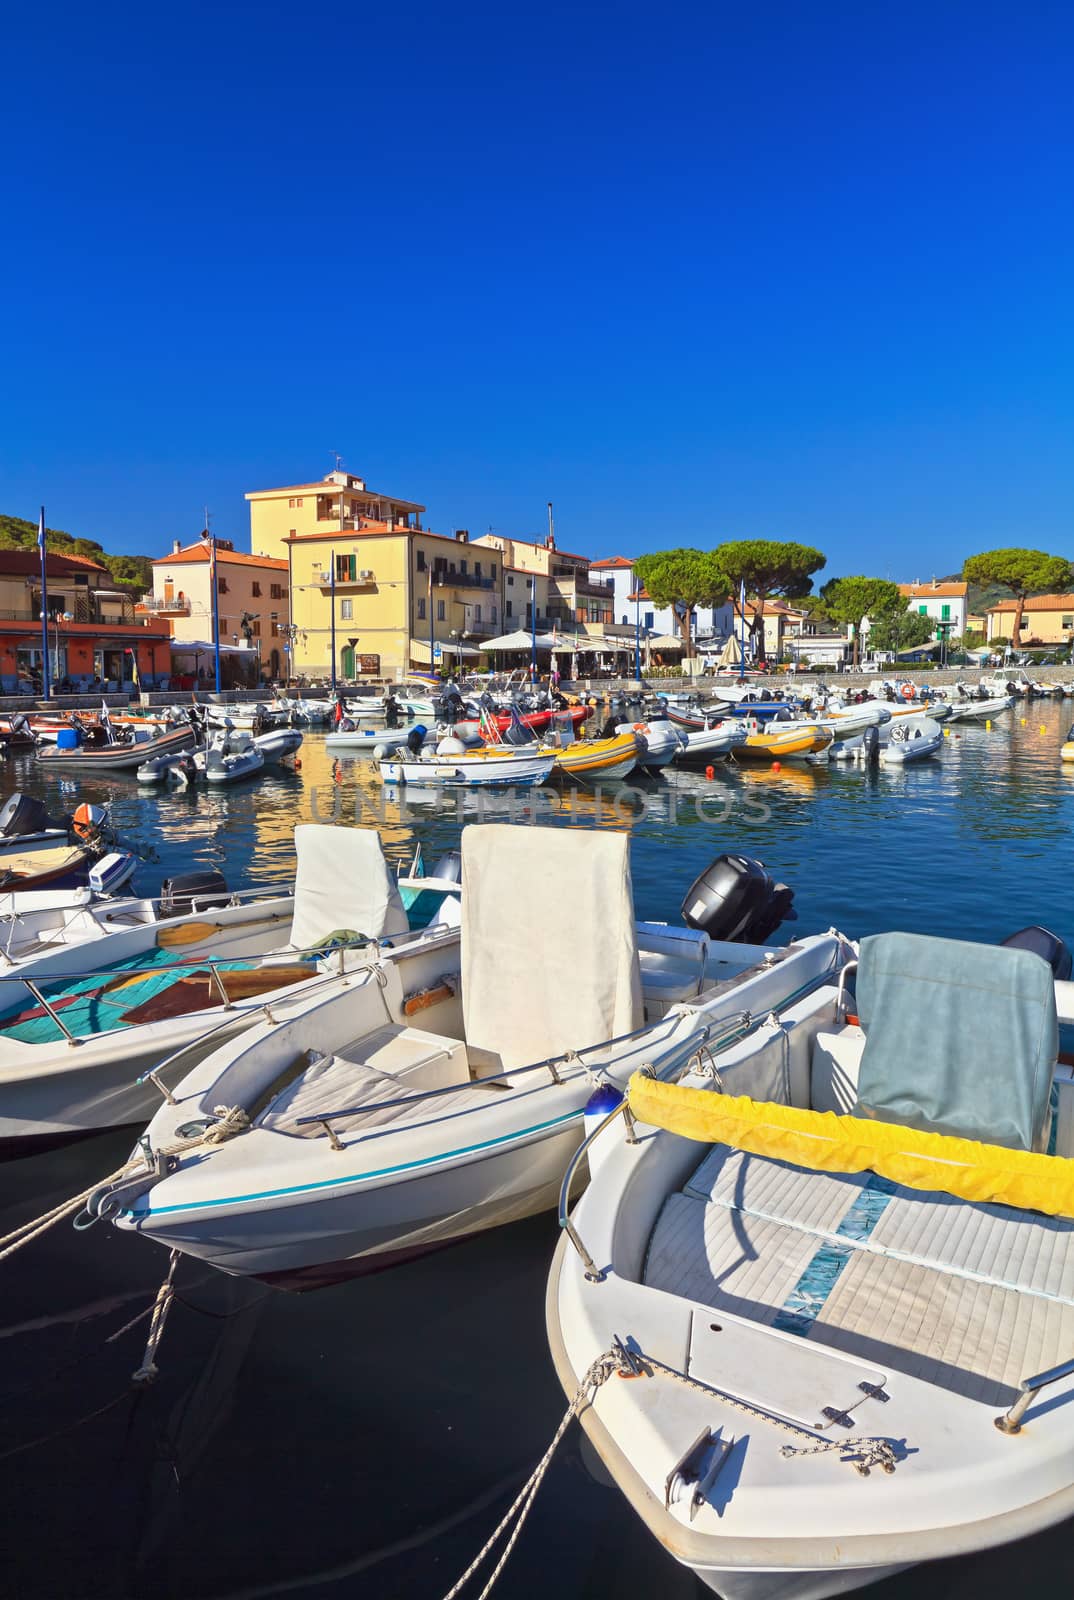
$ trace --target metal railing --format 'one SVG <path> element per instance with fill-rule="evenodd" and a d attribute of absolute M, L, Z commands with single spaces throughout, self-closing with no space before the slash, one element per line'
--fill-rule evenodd
<path fill-rule="evenodd" d="M 1020 1395 L 1006 1413 L 994 1419 L 995 1426 L 1002 1432 L 1011 1435 L 1020 1432 L 1022 1420 L 1031 1403 L 1035 1400 L 1041 1389 L 1074 1374 L 1074 1359 L 1070 1359 L 1051 1368 L 1023 1380 L 1020 1385 Z"/>

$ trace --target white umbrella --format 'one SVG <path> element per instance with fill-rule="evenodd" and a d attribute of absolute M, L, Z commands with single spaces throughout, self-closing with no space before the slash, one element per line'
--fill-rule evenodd
<path fill-rule="evenodd" d="M 534 646 L 534 636 L 530 632 L 519 629 L 514 632 L 483 642 L 482 651 L 522 651 L 531 650 Z M 571 647 L 562 643 L 556 636 L 545 633 L 537 633 L 535 643 L 538 650 L 549 650 Z"/>

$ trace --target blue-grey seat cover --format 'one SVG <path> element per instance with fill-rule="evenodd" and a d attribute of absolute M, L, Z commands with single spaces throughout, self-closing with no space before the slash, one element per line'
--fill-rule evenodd
<path fill-rule="evenodd" d="M 901 933 L 889 933 L 862 939 L 856 989 L 858 1012 L 866 1038 L 859 1078 L 857 1115 L 1029 1151 L 1042 1148 L 1047 1122 L 1051 1082 L 1059 1043 L 1053 976 L 1043 959 L 1029 951 Z"/>

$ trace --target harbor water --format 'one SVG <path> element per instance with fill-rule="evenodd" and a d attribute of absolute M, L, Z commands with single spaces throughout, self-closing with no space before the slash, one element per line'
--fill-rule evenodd
<path fill-rule="evenodd" d="M 6 1523 L 0 1594 L 121 1600 L 253 1600 L 274 1595 L 431 1600 L 445 1594 L 482 1544 L 549 1442 L 565 1407 L 545 1346 L 543 1290 L 557 1226 L 547 1214 L 383 1273 L 306 1295 L 288 1295 L 182 1263 L 155 1383 L 135 1391 L 128 1380 L 141 1360 L 149 1307 L 167 1262 L 162 1250 L 102 1225 L 78 1234 L 65 1223 L 0 1265 L 0 1496 Z M 895 928 L 991 942 L 1036 921 L 1074 942 L 1074 773 L 1059 762 L 1073 703 L 1040 701 L 1002 715 L 991 727 L 953 726 L 938 759 L 901 769 L 722 767 L 582 790 L 447 796 L 383 788 L 367 761 L 330 756 L 320 735 L 307 736 L 298 773 L 282 772 L 224 791 L 145 792 L 130 776 L 74 784 L 39 775 L 31 756 L 10 758 L 0 768 L 0 797 L 22 788 L 62 813 L 81 801 L 108 802 L 119 836 L 145 853 L 134 889 L 151 893 L 168 874 L 216 866 L 235 889 L 286 880 L 293 871 L 292 827 L 311 819 L 378 827 L 392 862 L 409 862 L 419 843 L 429 869 L 468 821 L 629 830 L 638 915 L 673 920 L 689 882 L 724 849 L 755 855 L 795 890 L 798 919 L 776 937 L 836 926 L 852 937 Z M 495 1593 L 509 1600 L 701 1596 L 705 1591 L 660 1548 L 630 1512 L 575 1426 L 566 1436 Z M 1016 1546 L 907 1573 L 873 1589 L 877 1597 L 1008 1596 L 1015 1586 L 1054 1586 L 1067 1575 L 1070 1523 Z M 0 1167 L 0 1233 L 115 1169 L 132 1141 L 122 1132 Z"/>

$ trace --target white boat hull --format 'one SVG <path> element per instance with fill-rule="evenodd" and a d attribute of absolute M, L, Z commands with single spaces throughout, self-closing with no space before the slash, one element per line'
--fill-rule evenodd
<path fill-rule="evenodd" d="M 380 772 L 384 782 L 454 787 L 506 785 L 534 786 L 546 782 L 554 768 L 555 756 L 555 752 L 533 756 L 523 754 L 488 757 L 469 757 L 462 755 L 435 757 L 425 760 L 399 760 L 385 759 L 380 762 Z"/>

